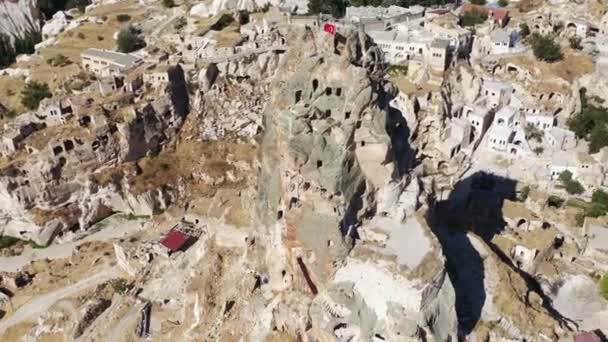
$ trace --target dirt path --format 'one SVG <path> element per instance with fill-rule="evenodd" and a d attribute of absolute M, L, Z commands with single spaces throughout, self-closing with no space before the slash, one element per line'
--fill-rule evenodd
<path fill-rule="evenodd" d="M 139 220 L 129 220 L 118 215 L 110 217 L 91 227 L 88 231 L 84 232 L 85 235 L 77 237 L 72 241 L 59 244 L 55 244 L 43 249 L 35 249 L 28 247 L 24 252 L 19 255 L 10 257 L 0 257 L 0 272 L 17 272 L 24 266 L 35 260 L 46 259 L 52 260 L 66 258 L 70 257 L 77 246 L 83 243 L 93 241 L 104 241 L 126 236 L 130 235 L 141 229 L 141 225 Z"/>
<path fill-rule="evenodd" d="M 21 307 L 12 315 L 7 318 L 0 321 L 0 334 L 2 334 L 9 328 L 26 320 L 33 319 L 40 314 L 48 310 L 54 304 L 61 299 L 72 296 L 87 288 L 101 284 L 111 279 L 119 277 L 121 275 L 115 266 L 101 271 L 79 282 L 61 289 L 54 291 L 38 297 L 32 300 Z"/>

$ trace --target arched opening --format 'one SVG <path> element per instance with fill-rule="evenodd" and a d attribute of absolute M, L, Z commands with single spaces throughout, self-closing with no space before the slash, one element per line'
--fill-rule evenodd
<path fill-rule="evenodd" d="M 64 151 L 62 146 L 55 146 L 53 149 L 53 151 L 54 155 L 58 155 L 62 153 L 64 152 L 62 151 Z"/>
<path fill-rule="evenodd" d="M 317 169 L 321 168 L 323 166 L 323 162 L 321 160 L 317 160 L 316 165 L 317 165 Z"/>
<path fill-rule="evenodd" d="M 345 113 L 345 118 L 346 120 L 350 119 L 351 114 L 352 113 L 348 111 L 346 112 Z"/>
<path fill-rule="evenodd" d="M 336 91 L 336 96 L 340 97 L 342 94 L 342 90 L 341 88 L 337 88 Z"/>
<path fill-rule="evenodd" d="M 523 219 L 520 219 L 517 223 L 516 227 L 519 228 L 526 224 L 527 222 L 527 220 L 522 218 Z"/>
<path fill-rule="evenodd" d="M 70 140 L 66 140 L 65 142 L 64 140 L 64 147 L 66 152 L 74 149 L 74 142 Z"/>
<path fill-rule="evenodd" d="M 314 79 L 312 82 L 313 92 L 314 92 L 318 89 L 319 83 L 317 79 Z"/>
<path fill-rule="evenodd" d="M 325 89 L 325 93 L 327 96 L 331 96 L 332 94 L 332 88 L 328 87 Z"/>
<path fill-rule="evenodd" d="M 301 90 L 297 90 L 299 91 L 296 91 L 295 96 L 295 104 L 299 103 L 301 100 L 302 95 L 302 91 Z"/>

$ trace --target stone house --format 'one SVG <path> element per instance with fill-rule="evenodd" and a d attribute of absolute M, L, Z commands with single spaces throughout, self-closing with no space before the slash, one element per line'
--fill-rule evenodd
<path fill-rule="evenodd" d="M 512 91 L 512 87 L 503 82 L 488 80 L 484 80 L 482 87 L 481 95 L 487 97 L 487 105 L 491 108 L 498 109 L 509 104 L 511 97 Z"/>
<path fill-rule="evenodd" d="M 136 66 L 140 63 L 140 59 L 132 55 L 113 51 L 91 48 L 81 52 L 82 64 L 84 69 L 92 72 L 99 76 L 107 77 L 111 75 L 119 75 Z"/>
<path fill-rule="evenodd" d="M 560 174 L 565 171 L 569 171 L 572 175 L 573 179 L 577 179 L 578 173 L 578 168 L 575 159 L 574 155 L 569 153 L 557 153 L 559 154 L 554 154 L 549 165 L 549 169 L 550 175 L 551 180 L 555 180 L 559 179 Z"/>
<path fill-rule="evenodd" d="M 46 98 L 41 101 L 37 114 L 38 117 L 43 120 L 49 126 L 54 126 L 64 124 L 69 119 L 73 116 L 73 111 L 72 106 L 67 104 L 60 100 L 56 100 L 52 98 Z"/>
<path fill-rule="evenodd" d="M 575 156 L 575 164 L 576 168 L 577 180 L 584 184 L 587 190 L 593 190 L 599 186 L 604 183 L 604 171 L 601 163 L 596 160 L 587 153 L 583 152 L 577 152 Z"/>
<path fill-rule="evenodd" d="M 452 158 L 463 149 L 465 149 L 471 144 L 472 131 L 472 127 L 469 121 L 459 118 L 453 118 L 448 124 L 442 135 L 441 140 L 437 147 L 446 159 Z"/>
<path fill-rule="evenodd" d="M 526 123 L 531 125 L 543 131 L 547 131 L 556 125 L 556 121 L 554 117 L 550 115 L 545 115 L 538 113 L 531 114 L 526 111 L 525 118 Z"/>
<path fill-rule="evenodd" d="M 504 29 L 495 29 L 490 34 L 490 40 L 492 48 L 491 51 L 492 54 L 506 54 L 514 52 L 514 48 L 517 41 L 517 32 L 511 32 L 511 33 Z"/>
<path fill-rule="evenodd" d="M 576 36 L 582 38 L 586 38 L 589 32 L 589 25 L 587 21 L 581 18 L 572 17 L 566 21 L 565 25 L 565 29 L 567 30 L 570 35 Z"/>
<path fill-rule="evenodd" d="M 471 123 L 472 129 L 474 135 L 476 140 L 481 138 L 485 133 L 492 123 L 494 111 L 486 107 L 485 100 L 484 98 L 480 103 L 478 103 L 471 105 L 467 105 L 463 106 L 461 117 L 465 118 Z"/>
<path fill-rule="evenodd" d="M 556 127 L 552 127 L 544 132 L 544 138 L 547 145 L 553 149 L 563 151 L 572 149 L 576 147 L 577 143 L 576 137 L 574 132 L 562 128 Z"/>
<path fill-rule="evenodd" d="M 510 19 L 509 11 L 503 8 L 493 8 L 488 6 L 480 5 L 475 5 L 470 3 L 466 3 L 460 7 L 460 13 L 462 14 L 467 13 L 473 11 L 477 11 L 482 12 L 487 14 L 488 20 L 491 24 L 500 27 L 505 27 L 508 23 Z"/>
<path fill-rule="evenodd" d="M 145 85 L 155 89 L 165 86 L 169 83 L 169 79 L 168 70 L 171 65 L 153 65 L 147 68 L 146 69 L 143 74 L 143 81 Z"/>

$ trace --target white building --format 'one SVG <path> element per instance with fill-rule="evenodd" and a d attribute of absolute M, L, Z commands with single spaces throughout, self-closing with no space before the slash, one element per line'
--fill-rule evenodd
<path fill-rule="evenodd" d="M 134 67 L 140 63 L 140 59 L 132 55 L 106 50 L 92 48 L 86 50 L 81 53 L 82 62 L 84 69 L 103 77 L 108 77 L 112 75 L 119 75 Z"/>
<path fill-rule="evenodd" d="M 502 82 L 488 80 L 484 80 L 482 87 L 482 95 L 486 97 L 490 108 L 499 108 L 505 106 L 509 104 L 512 92 L 512 87 Z"/>
<path fill-rule="evenodd" d="M 448 50 L 449 42 L 441 40 L 437 40 L 429 33 L 423 30 L 401 31 L 371 31 L 367 33 L 383 51 L 387 62 L 394 65 L 405 64 L 414 59 L 418 60 L 425 61 L 432 67 L 438 70 L 444 71 L 448 64 Z"/>
<path fill-rule="evenodd" d="M 438 145 L 439 151 L 447 158 L 451 158 L 463 149 L 467 148 L 471 142 L 471 132 L 472 128 L 470 122 L 461 118 L 454 118 L 447 124 L 447 128 L 443 133 L 442 140 Z"/>
<path fill-rule="evenodd" d="M 515 45 L 516 40 L 516 36 L 503 29 L 498 29 L 490 32 L 490 40 L 492 45 L 491 54 L 504 54 L 511 53 Z"/>
<path fill-rule="evenodd" d="M 576 147 L 577 143 L 575 134 L 571 131 L 557 127 L 553 127 L 546 131 L 544 136 L 547 143 L 551 148 L 558 150 L 567 150 Z"/>
<path fill-rule="evenodd" d="M 72 117 L 73 113 L 72 107 L 69 105 L 64 105 L 62 101 L 49 98 L 42 100 L 39 106 L 38 112 L 38 116 L 42 117 L 47 125 L 52 126 L 63 124 L 70 118 Z"/>
<path fill-rule="evenodd" d="M 555 126 L 555 118 L 550 115 L 546 115 L 538 113 L 539 114 L 530 114 L 526 113 L 525 117 L 526 123 L 531 125 L 539 129 L 539 130 L 546 131 L 550 129 Z"/>

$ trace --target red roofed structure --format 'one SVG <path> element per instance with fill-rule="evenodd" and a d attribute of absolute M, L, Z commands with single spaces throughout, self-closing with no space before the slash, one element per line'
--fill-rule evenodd
<path fill-rule="evenodd" d="M 187 247 L 190 242 L 192 237 L 180 231 L 175 229 L 171 229 L 160 241 L 161 244 L 167 248 L 172 252 L 176 252 L 181 250 L 185 247 Z"/>

